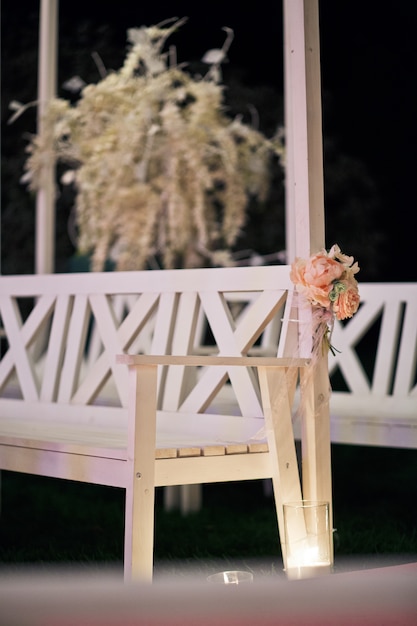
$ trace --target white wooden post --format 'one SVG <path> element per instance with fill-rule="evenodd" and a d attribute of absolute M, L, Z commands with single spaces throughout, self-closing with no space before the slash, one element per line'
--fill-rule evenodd
<path fill-rule="evenodd" d="M 40 7 L 39 34 L 38 83 L 38 133 L 42 132 L 42 118 L 47 102 L 56 95 L 57 69 L 57 39 L 58 17 L 58 0 L 41 0 Z M 54 272 L 55 240 L 55 184 L 54 180 L 55 170 L 54 166 L 46 167 L 43 175 L 45 183 L 42 188 L 38 191 L 36 201 L 35 270 L 35 272 L 41 274 Z"/>
<path fill-rule="evenodd" d="M 286 150 L 287 169 L 286 184 L 286 239 L 287 259 L 290 264 L 297 255 L 306 258 L 325 245 L 324 220 L 322 126 L 320 56 L 318 0 L 284 0 L 284 51 Z"/>
<path fill-rule="evenodd" d="M 307 258 L 325 246 L 322 128 L 319 17 L 318 0 L 284 0 L 285 109 L 286 123 L 287 174 L 286 183 L 286 245 L 289 264 L 296 256 Z M 302 460 L 303 498 L 328 501 L 332 512 L 332 498 L 329 411 L 328 397 L 329 393 L 327 355 L 320 357 L 314 372 L 314 379 L 306 404 L 307 411 L 302 426 Z"/>

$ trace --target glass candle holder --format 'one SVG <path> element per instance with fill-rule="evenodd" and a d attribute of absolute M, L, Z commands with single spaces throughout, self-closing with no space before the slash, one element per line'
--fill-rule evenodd
<path fill-rule="evenodd" d="M 286 558 L 285 556 L 285 569 L 288 579 L 299 579 L 318 576 L 331 573 L 332 567 L 332 551 L 329 507 L 329 503 L 324 501 L 313 501 L 303 500 L 283 504 Z"/>
<path fill-rule="evenodd" d="M 234 585 L 253 582 L 253 574 L 247 571 L 233 570 L 221 572 L 208 576 L 207 581 L 211 583 L 225 584 L 230 585 Z"/>

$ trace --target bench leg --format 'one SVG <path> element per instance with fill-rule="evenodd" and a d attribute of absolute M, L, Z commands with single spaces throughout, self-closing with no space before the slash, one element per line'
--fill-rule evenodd
<path fill-rule="evenodd" d="M 284 568 L 286 564 L 286 552 L 284 526 L 283 503 L 302 499 L 300 478 L 293 430 L 291 409 L 297 377 L 297 368 L 289 368 L 286 372 L 284 368 L 260 367 L 258 369 L 269 451 L 272 458 L 272 480 Z"/>
<path fill-rule="evenodd" d="M 180 508 L 180 485 L 174 485 L 172 486 L 168 486 L 163 488 L 163 504 L 165 512 L 170 512 L 176 510 Z"/>
<path fill-rule="evenodd" d="M 328 501 L 330 506 L 330 523 L 332 529 L 333 521 L 331 463 L 331 450 L 329 404 L 331 391 L 328 370 L 327 355 L 318 360 L 313 369 L 301 372 L 301 389 L 304 399 L 304 415 L 302 415 L 302 431 L 301 435 L 302 453 L 302 478 L 304 499 L 321 500 Z"/>
<path fill-rule="evenodd" d="M 200 511 L 202 506 L 202 485 L 196 484 L 190 484 L 188 485 L 168 486 L 164 488 L 163 493 L 164 510 L 168 512 L 179 509 L 184 516 L 191 513 Z"/>
<path fill-rule="evenodd" d="M 182 485 L 180 489 L 180 493 L 181 497 L 180 503 L 181 513 L 184 515 L 191 513 L 200 511 L 202 504 L 202 484 L 190 484 L 188 485 Z"/>
<path fill-rule="evenodd" d="M 152 582 L 153 568 L 154 529 L 155 483 L 155 463 L 157 366 L 147 366 L 131 367 L 129 373 L 130 381 L 129 392 L 127 476 L 125 517 L 125 547 L 124 564 L 125 580 L 135 579 L 148 582 Z"/>

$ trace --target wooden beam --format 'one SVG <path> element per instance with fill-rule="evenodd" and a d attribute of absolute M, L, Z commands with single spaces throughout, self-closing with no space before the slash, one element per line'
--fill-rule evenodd
<path fill-rule="evenodd" d="M 286 176 L 286 238 L 287 262 L 291 263 L 295 257 L 307 258 L 325 246 L 323 162 L 321 89 L 319 22 L 319 11 L 318 0 L 284 0 L 284 23 L 285 99 L 287 167 Z M 308 394 L 303 407 L 301 441 L 303 497 L 307 499 L 328 501 L 330 505 L 330 515 L 332 524 L 332 498 L 329 400 L 330 396 L 327 359 L 327 354 L 319 355 L 312 373 L 302 373 L 303 385 Z M 310 354 L 312 333 L 307 334 L 298 338 L 302 356 Z M 309 311 L 300 310 L 299 314 L 305 323 L 303 327 L 307 328 L 313 323 Z M 306 380 L 308 376 L 313 376 L 312 383 Z"/>
<path fill-rule="evenodd" d="M 47 103 L 56 93 L 57 71 L 57 46 L 58 0 L 41 0 L 40 7 L 39 34 L 38 85 L 38 133 L 42 132 L 43 117 Z M 46 166 L 43 175 L 44 184 L 37 194 L 36 203 L 36 229 L 35 252 L 35 272 L 41 274 L 54 272 L 55 240 L 55 166 Z"/>
<path fill-rule="evenodd" d="M 318 0 L 284 0 L 284 50 L 286 153 L 286 238 L 287 260 L 290 264 L 296 256 L 307 258 L 325 245 L 324 218 L 323 163 L 320 55 Z"/>

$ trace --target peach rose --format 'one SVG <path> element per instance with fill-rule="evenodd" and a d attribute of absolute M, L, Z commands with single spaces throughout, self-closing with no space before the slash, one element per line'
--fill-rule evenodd
<path fill-rule="evenodd" d="M 295 285 L 304 283 L 304 275 L 306 263 L 304 259 L 297 257 L 291 266 L 290 274 L 290 278 Z"/>
<path fill-rule="evenodd" d="M 350 277 L 348 280 L 339 282 L 344 288 L 340 290 L 337 298 L 333 304 L 333 310 L 337 319 L 340 320 L 351 318 L 358 309 L 360 300 L 357 283 L 353 277 Z"/>
<path fill-rule="evenodd" d="M 305 285 L 299 284 L 296 289 L 305 296 L 311 303 L 315 305 L 319 305 L 325 308 L 329 308 L 331 304 L 329 297 L 330 288 L 328 287 L 321 288 L 313 285 Z"/>
<path fill-rule="evenodd" d="M 340 278 L 344 270 L 343 264 L 329 257 L 325 251 L 323 251 L 310 258 L 305 266 L 304 279 L 307 284 L 314 285 L 317 287 L 323 288 L 327 287 L 336 280 Z"/>
<path fill-rule="evenodd" d="M 295 283 L 299 292 L 303 293 L 308 300 L 315 304 L 318 304 L 327 308 L 330 306 L 329 294 L 331 290 L 332 283 L 336 280 L 340 278 L 344 270 L 343 264 L 329 257 L 326 251 L 323 250 L 306 261 L 297 257 L 292 266 L 290 276 L 291 280 Z"/>

